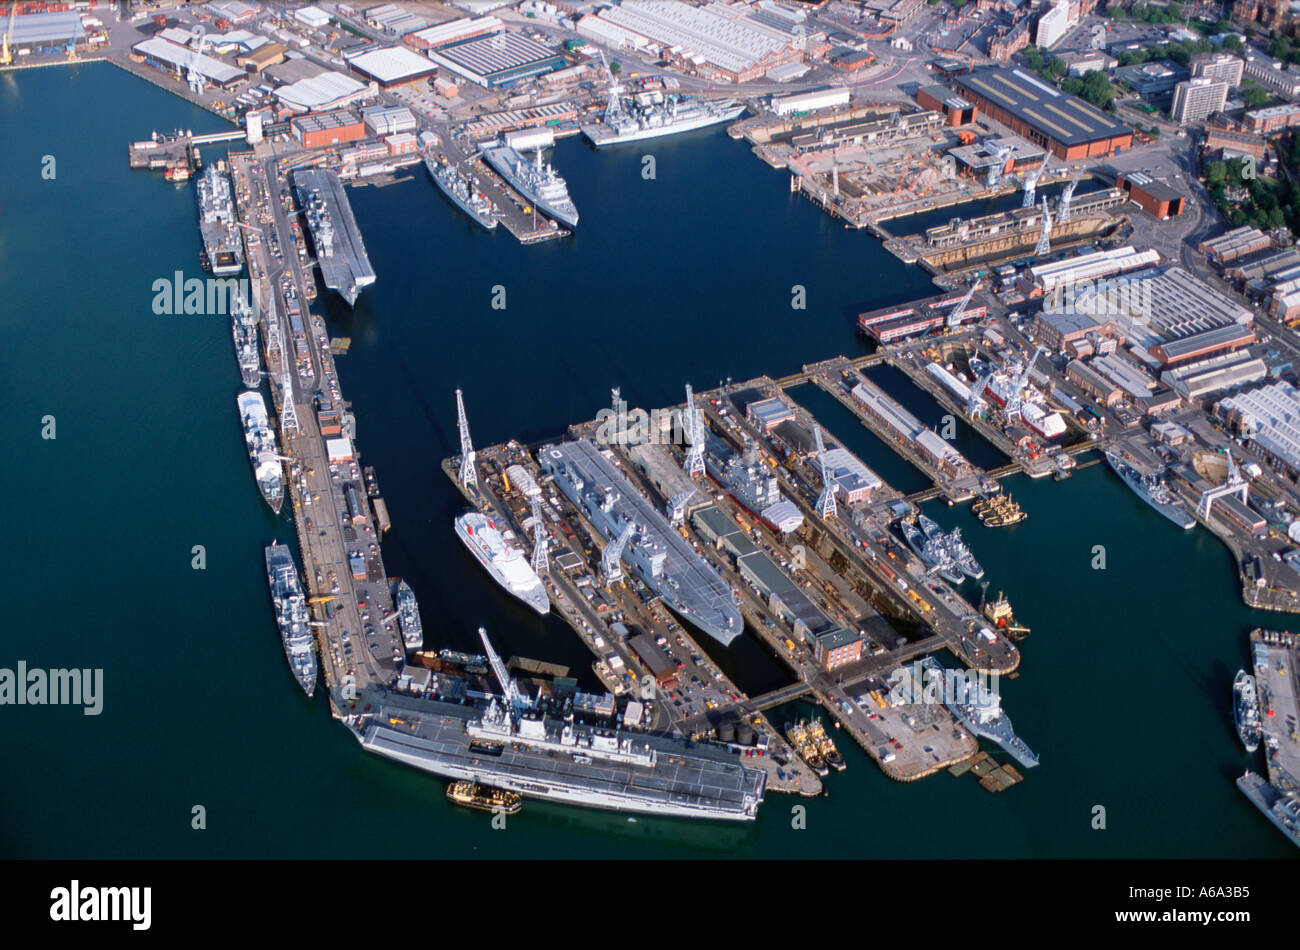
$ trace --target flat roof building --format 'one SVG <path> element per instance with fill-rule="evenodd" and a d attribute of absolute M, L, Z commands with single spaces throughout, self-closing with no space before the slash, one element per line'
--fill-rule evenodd
<path fill-rule="evenodd" d="M 1186 125 L 1202 121 L 1212 114 L 1223 110 L 1229 86 L 1225 81 L 1217 81 L 1207 77 L 1199 77 L 1180 82 L 1174 88 L 1173 102 L 1170 113 L 1172 119 L 1182 125 Z"/>
<path fill-rule="evenodd" d="M 170 72 L 184 75 L 193 70 L 202 76 L 207 82 L 222 88 L 230 88 L 247 78 L 247 73 L 242 69 L 205 55 L 196 55 L 193 50 L 158 37 L 153 37 L 135 44 L 132 48 L 134 54 L 141 57 L 147 64 Z"/>
<path fill-rule="evenodd" d="M 359 139 L 365 137 L 365 128 L 359 117 L 346 109 L 330 112 L 310 114 L 293 118 L 290 125 L 294 137 L 306 148 L 317 148 Z"/>
<path fill-rule="evenodd" d="M 369 50 L 347 58 L 349 68 L 387 88 L 414 81 L 433 75 L 437 70 L 436 65 L 424 57 L 405 47 L 397 46 Z"/>
<path fill-rule="evenodd" d="M 1110 154 L 1132 146 L 1132 130 L 1084 101 L 1051 86 L 1019 68 L 983 67 L 954 79 L 957 89 L 988 115 L 1035 143 L 1047 148 L 1060 159 L 1067 160 Z"/>
<path fill-rule="evenodd" d="M 1279 381 L 1224 398 L 1216 406 L 1215 412 L 1245 438 L 1247 443 L 1293 474 L 1300 470 L 1300 391 L 1286 381 Z"/>
<path fill-rule="evenodd" d="M 460 40 L 431 49 L 428 54 L 434 62 L 483 87 L 501 86 L 523 79 L 551 72 L 564 66 L 566 62 L 563 56 L 554 50 L 518 33 L 499 33 L 492 36 L 483 36 Z"/>
<path fill-rule="evenodd" d="M 336 109 L 370 95 L 370 91 L 365 83 L 339 72 L 325 71 L 309 78 L 303 79 L 278 87 L 275 91 L 276 98 L 291 110 L 301 112 Z"/>

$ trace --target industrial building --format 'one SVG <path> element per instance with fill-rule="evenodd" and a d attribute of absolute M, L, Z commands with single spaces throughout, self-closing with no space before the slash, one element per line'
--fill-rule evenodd
<path fill-rule="evenodd" d="M 784 96 L 772 96 L 771 109 L 776 115 L 799 115 L 819 110 L 832 108 L 849 104 L 850 98 L 850 90 L 843 87 L 830 87 L 822 89 Z"/>
<path fill-rule="evenodd" d="M 1036 264 L 1028 268 L 1029 286 L 1027 290 L 1049 296 L 1061 288 L 1154 266 L 1160 262 L 1159 253 L 1153 249 L 1136 250 L 1132 245 L 1116 248 L 1093 251 L 1060 261 Z"/>
<path fill-rule="evenodd" d="M 410 13 L 391 2 L 365 8 L 362 15 L 365 22 L 388 35 L 395 37 L 423 29 L 429 25 L 428 20 Z"/>
<path fill-rule="evenodd" d="M 914 416 L 873 383 L 864 379 L 852 388 L 852 396 L 870 416 L 887 428 L 897 441 L 910 445 L 923 457 L 940 470 L 955 478 L 971 474 L 971 464 L 948 442 L 926 427 Z"/>
<path fill-rule="evenodd" d="M 662 445 L 654 443 L 632 445 L 628 450 L 634 466 L 664 498 L 671 499 L 684 493 L 693 492 L 682 505 L 682 514 L 689 517 L 698 510 L 713 503 L 708 494 L 698 490 L 694 482 L 687 476 L 678 462 Z"/>
<path fill-rule="evenodd" d="M 416 118 L 408 108 L 397 106 L 374 106 L 361 110 L 361 117 L 367 129 L 373 136 L 384 136 L 417 130 Z"/>
<path fill-rule="evenodd" d="M 1231 230 L 1215 238 L 1201 242 L 1197 247 L 1198 252 L 1204 254 L 1211 263 L 1226 263 L 1256 252 L 1265 250 L 1272 246 L 1272 239 L 1257 228 L 1243 226 Z"/>
<path fill-rule="evenodd" d="M 1031 141 L 1048 149 L 1060 159 L 1070 161 L 1093 156 L 1107 155 L 1132 146 L 1132 130 L 1077 97 L 1066 94 L 1018 68 L 984 67 L 954 79 L 957 89 L 988 116 L 1002 123 Z"/>
<path fill-rule="evenodd" d="M 704 76 L 738 83 L 759 78 L 769 69 L 786 63 L 803 61 L 804 53 L 795 35 L 754 20 L 746 7 L 714 2 L 699 7 L 681 3 L 663 3 L 656 0 L 625 0 L 619 4 L 582 16 L 575 25 L 579 34 L 600 43 L 666 56 Z"/>
<path fill-rule="evenodd" d="M 1182 125 L 1186 125 L 1202 121 L 1212 114 L 1223 110 L 1226 100 L 1228 83 L 1204 77 L 1199 77 L 1180 82 L 1174 88 L 1173 102 L 1170 112 L 1172 119 Z"/>
<path fill-rule="evenodd" d="M 247 78 L 247 73 L 242 69 L 205 55 L 196 55 L 194 51 L 188 48 L 158 37 L 152 37 L 135 44 L 132 48 L 133 56 L 153 67 L 181 77 L 192 71 L 203 77 L 207 83 L 225 89 L 232 88 Z"/>
<path fill-rule="evenodd" d="M 1145 101 L 1158 104 L 1170 99 L 1177 84 L 1191 77 L 1188 70 L 1169 60 L 1136 64 L 1116 69 L 1114 76 L 1115 81 L 1126 85 Z"/>
<path fill-rule="evenodd" d="M 1129 198 L 1151 216 L 1163 220 L 1181 214 L 1184 208 L 1184 196 L 1163 181 L 1154 178 L 1144 172 L 1124 172 L 1118 176 L 1116 185 L 1128 193 Z"/>
<path fill-rule="evenodd" d="M 548 73 L 566 65 L 564 57 L 552 49 L 518 33 L 502 33 L 492 36 L 471 38 L 457 41 L 429 50 L 430 60 L 485 88 L 506 85 L 523 79 Z"/>
<path fill-rule="evenodd" d="M 499 33 L 505 29 L 505 25 L 498 17 L 489 15 L 475 18 L 463 18 L 439 24 L 404 35 L 403 41 L 418 49 L 427 50 L 462 40 Z"/>
<path fill-rule="evenodd" d="M 1103 405 L 1109 407 L 1118 404 L 1123 398 L 1122 390 L 1110 380 L 1095 371 L 1080 360 L 1076 359 L 1070 361 L 1067 365 L 1065 374 L 1067 379 L 1075 384 Z"/>
<path fill-rule="evenodd" d="M 20 16 L 10 17 L 7 7 L 0 16 L 0 26 L 7 37 L 9 48 L 13 51 L 20 47 L 28 47 L 38 49 L 53 49 L 86 40 L 80 11 L 72 10 L 64 11 L 27 13 Z"/>
<path fill-rule="evenodd" d="M 1222 352 L 1229 352 L 1242 349 L 1255 342 L 1256 338 L 1252 330 L 1245 326 L 1232 324 L 1201 331 L 1151 346 L 1147 349 L 1161 364 L 1166 366 Z"/>
<path fill-rule="evenodd" d="M 794 409 L 778 397 L 772 397 L 751 402 L 744 408 L 747 420 L 765 434 L 771 433 L 779 424 L 794 419 L 796 415 Z"/>
<path fill-rule="evenodd" d="M 387 88 L 411 82 L 433 75 L 437 70 L 436 65 L 424 57 L 404 47 L 399 46 L 368 50 L 350 57 L 345 57 L 350 68 L 368 79 L 376 82 L 382 87 Z"/>
<path fill-rule="evenodd" d="M 323 111 L 334 110 L 371 96 L 371 92 L 367 85 L 352 77 L 333 71 L 325 71 L 316 75 L 277 87 L 274 94 L 280 102 L 294 112 Z"/>
<path fill-rule="evenodd" d="M 318 7 L 311 5 L 295 9 L 293 16 L 296 21 L 310 28 L 317 30 L 323 30 L 328 27 L 331 21 L 330 15 Z"/>
<path fill-rule="evenodd" d="M 954 93 L 946 87 L 938 84 L 933 84 L 917 88 L 916 101 L 921 108 L 941 113 L 945 118 L 946 123 L 951 126 L 959 126 L 976 122 L 977 110 L 971 102 Z"/>
<path fill-rule="evenodd" d="M 358 116 L 348 110 L 338 110 L 295 117 L 291 120 L 290 127 L 294 138 L 307 148 L 323 147 L 364 138 L 366 134 L 364 125 Z"/>
<path fill-rule="evenodd" d="M 1216 405 L 1215 412 L 1232 429 L 1242 435 L 1248 445 L 1274 463 L 1285 468 L 1290 475 L 1300 474 L 1300 391 L 1286 381 L 1278 381 L 1255 389 L 1228 396 Z"/>
<path fill-rule="evenodd" d="M 266 42 L 247 52 L 242 53 L 236 56 L 236 64 L 251 73 L 259 73 L 270 67 L 284 62 L 286 51 L 285 47 L 277 42 Z"/>
<path fill-rule="evenodd" d="M 1190 402 L 1199 400 L 1216 393 L 1239 388 L 1266 380 L 1269 370 L 1263 359 L 1253 356 L 1248 350 L 1216 355 L 1206 359 L 1189 361 L 1168 368 L 1161 372 L 1161 382 L 1170 387 L 1182 397 Z"/>

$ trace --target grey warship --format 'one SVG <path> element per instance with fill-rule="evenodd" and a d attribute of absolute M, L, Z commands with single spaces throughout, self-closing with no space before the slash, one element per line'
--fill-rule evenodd
<path fill-rule="evenodd" d="M 348 721 L 366 750 L 446 778 L 475 781 L 526 796 L 586 807 L 647 814 L 738 821 L 754 820 L 765 792 L 766 772 L 744 767 L 736 754 L 721 747 L 690 744 L 681 738 L 578 724 L 571 713 L 556 718 L 525 700 L 484 633 L 480 630 L 493 671 L 505 694 L 479 706 L 406 696 L 397 690 L 365 695 L 366 711 Z"/>
<path fill-rule="evenodd" d="M 309 168 L 294 172 L 294 180 L 312 237 L 313 244 L 325 285 L 339 293 L 350 306 L 354 306 L 360 291 L 375 282 L 376 276 L 367 254 L 358 226 L 338 175 L 329 169 Z"/>
<path fill-rule="evenodd" d="M 648 588 L 663 598 L 665 605 L 726 646 L 743 632 L 743 621 L 738 605 L 739 594 L 711 567 L 591 441 L 582 439 L 543 446 L 537 454 L 541 469 L 554 477 L 555 484 L 608 542 L 615 541 L 629 524 L 633 532 L 623 553 L 623 560 Z"/>

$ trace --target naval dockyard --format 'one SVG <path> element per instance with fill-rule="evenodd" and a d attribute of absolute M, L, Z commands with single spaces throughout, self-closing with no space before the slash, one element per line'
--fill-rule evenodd
<path fill-rule="evenodd" d="M 240 125 L 226 134 L 157 131 L 128 145 L 129 166 L 196 183 L 205 266 L 216 276 L 248 272 L 252 298 L 231 320 L 244 392 L 238 403 L 258 489 L 287 523 L 266 554 L 274 614 L 293 676 L 308 696 L 323 682 L 331 712 L 367 751 L 453 781 L 448 798 L 462 805 L 512 813 L 529 797 L 607 809 L 709 819 L 754 820 L 768 793 L 813 796 L 831 789 L 853 743 L 891 780 L 972 773 L 990 793 L 1013 787 L 1037 766 L 1031 710 L 1003 710 L 997 681 L 1017 676 L 1031 627 L 1050 638 L 1052 617 L 1020 618 L 978 561 L 981 533 L 964 537 L 945 512 L 967 505 L 984 530 L 1009 531 L 1030 516 L 1014 498 L 1017 478 L 1070 480 L 1078 469 L 1104 464 L 1171 530 L 1207 530 L 1233 553 L 1246 605 L 1300 614 L 1300 395 L 1290 358 L 1300 350 L 1288 286 L 1267 279 L 1300 262 L 1281 235 L 1244 227 L 1172 252 L 1162 236 L 1192 196 L 1109 162 L 1133 146 L 1132 130 L 1071 96 L 1058 103 L 1080 130 L 1060 140 L 1035 128 L 1027 77 L 993 67 L 934 65 L 944 81 L 918 84 L 903 102 L 837 83 L 743 97 L 693 61 L 630 76 L 596 37 L 558 16 L 429 20 L 333 3 L 304 16 L 217 3 L 196 14 L 79 19 L 70 41 L 2 52 L 7 67 L 105 59 Z M 410 182 L 440 189 L 452 213 L 527 245 L 571 238 L 582 225 L 552 147 L 578 135 L 594 150 L 722 125 L 833 219 L 872 232 L 892 254 L 931 273 L 938 294 L 858 314 L 843 351 L 790 372 L 684 391 L 681 404 L 629 409 L 618 389 L 585 420 L 558 420 L 548 439 L 476 447 L 470 432 L 474 391 L 446 393 L 461 445 L 441 466 L 466 503 L 453 529 L 503 591 L 567 624 L 588 651 L 601 692 L 582 691 L 570 669 L 522 656 L 503 661 L 486 629 L 480 654 L 440 649 L 407 584 L 387 575 L 380 547 L 391 518 L 334 365 L 348 341 L 328 337 L 321 290 L 352 306 L 377 282 L 347 189 Z M 1296 635 L 1259 629 L 1249 640 L 1268 769 L 1241 787 L 1283 831 L 1296 829 Z M 741 636 L 756 641 L 786 669 L 788 684 L 750 696 L 714 660 Z M 887 483 L 850 443 L 899 456 L 929 484 L 910 493 Z M 1004 462 L 985 469 L 957 450 L 958 431 L 983 440 Z M 811 386 L 844 411 L 822 420 L 802 404 Z M 413 18 L 394 34 L 391 15 Z"/>

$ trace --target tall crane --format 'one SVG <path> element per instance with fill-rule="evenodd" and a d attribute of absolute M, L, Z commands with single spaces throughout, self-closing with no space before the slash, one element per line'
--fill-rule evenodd
<path fill-rule="evenodd" d="M 685 423 L 686 435 L 689 445 L 686 453 L 683 467 L 686 474 L 691 477 L 705 474 L 705 465 L 703 456 L 704 440 L 704 433 L 698 412 L 695 407 L 692 388 L 686 384 L 686 416 Z"/>
<path fill-rule="evenodd" d="M 611 68 L 605 56 L 604 51 L 598 48 L 597 50 L 608 84 L 608 92 L 604 119 L 607 124 L 611 124 L 613 120 L 621 116 L 622 112 L 621 99 L 622 90 L 616 81 Z"/>
<path fill-rule="evenodd" d="M 835 496 L 838 485 L 830 474 L 830 469 L 825 457 L 825 449 L 820 426 L 818 425 L 813 428 L 823 489 L 818 498 L 818 513 L 824 519 L 828 519 L 834 516 L 837 511 Z"/>
<path fill-rule="evenodd" d="M 475 459 L 475 452 L 473 448 L 468 422 L 464 407 L 462 390 L 456 389 L 455 393 L 457 406 L 457 425 L 459 434 L 461 457 L 459 476 L 462 485 L 467 488 L 477 485 L 477 477 Z"/>
<path fill-rule="evenodd" d="M 1232 455 L 1231 449 L 1225 451 L 1227 464 L 1227 478 L 1223 484 L 1206 490 L 1201 497 L 1197 506 L 1197 515 L 1203 519 L 1207 519 L 1211 513 L 1214 502 L 1220 498 L 1232 495 L 1237 496 L 1243 505 L 1248 503 L 1249 495 L 1249 485 L 1242 476 Z"/>
<path fill-rule="evenodd" d="M 17 0 L 12 0 L 10 7 L 10 12 L 8 21 L 2 41 L 0 41 L 0 65 L 8 65 L 12 63 L 13 57 L 9 44 L 9 38 L 12 32 L 18 6 Z"/>
<path fill-rule="evenodd" d="M 1058 223 L 1065 224 L 1070 220 L 1070 205 L 1075 188 L 1084 170 L 1081 165 L 1061 194 L 1058 205 Z"/>
<path fill-rule="evenodd" d="M 946 321 L 946 324 L 949 329 L 959 326 L 975 293 L 980 285 L 980 281 L 976 280 L 971 286 L 964 297 L 957 306 L 950 311 Z"/>
<path fill-rule="evenodd" d="M 300 434 L 300 428 L 295 406 L 293 385 L 287 361 L 282 361 L 282 401 L 280 425 L 282 434 L 286 437 Z"/>
<path fill-rule="evenodd" d="M 485 628 L 480 627 L 478 631 L 485 648 L 486 654 L 493 672 L 504 691 L 506 700 L 513 718 L 517 718 L 525 703 L 513 679 L 509 674 L 504 664 L 492 645 L 486 633 Z"/>
<path fill-rule="evenodd" d="M 201 24 L 195 24 L 191 31 L 191 38 L 190 42 L 192 49 L 187 69 L 187 82 L 194 92 L 201 94 L 206 87 L 206 83 L 201 73 L 198 69 L 198 60 L 202 55 L 203 49 L 207 41 L 205 27 Z"/>
<path fill-rule="evenodd" d="M 1036 347 L 1035 351 L 1024 363 L 1016 375 L 1010 392 L 1003 410 L 1005 418 L 1010 420 L 1020 415 L 1023 405 L 1023 399 L 1022 392 L 1026 383 L 1031 369 L 1038 357 L 1044 351 L 1041 345 Z"/>
<path fill-rule="evenodd" d="M 1052 225 L 1052 221 L 1048 207 L 1047 198 L 1042 198 L 1042 227 L 1039 239 L 1035 249 L 1035 255 L 1039 257 L 1045 257 L 1050 251 L 1050 240 Z"/>
<path fill-rule="evenodd" d="M 549 559 L 546 532 L 541 510 L 540 491 L 532 495 L 531 502 L 532 516 L 534 520 L 534 544 L 531 561 L 531 566 L 534 573 L 539 575 L 549 570 Z"/>
<path fill-rule="evenodd" d="M 990 369 L 974 383 L 969 392 L 966 407 L 967 416 L 973 419 L 977 413 L 982 403 L 982 394 L 996 371 Z"/>
<path fill-rule="evenodd" d="M 675 526 L 682 524 L 685 517 L 685 504 L 697 491 L 695 487 L 678 493 L 669 498 L 666 505 L 666 511 L 669 516 L 671 524 Z"/>
<path fill-rule="evenodd" d="M 607 545 L 602 553 L 602 572 L 607 586 L 611 586 L 622 578 L 622 570 L 621 559 L 624 551 L 634 532 L 635 522 L 627 521 L 617 537 Z"/>
<path fill-rule="evenodd" d="M 1021 208 L 1026 209 L 1033 207 L 1035 203 L 1036 187 L 1038 182 L 1046 170 L 1050 160 L 1050 156 L 1046 156 L 1042 164 L 1026 177 L 1024 184 L 1024 194 Z"/>

